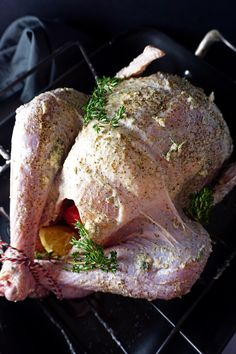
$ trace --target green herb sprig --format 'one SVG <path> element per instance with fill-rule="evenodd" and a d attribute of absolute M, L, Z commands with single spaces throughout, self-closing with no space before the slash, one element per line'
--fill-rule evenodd
<path fill-rule="evenodd" d="M 59 261 L 61 258 L 61 256 L 57 255 L 54 254 L 53 251 L 45 251 L 43 252 L 35 251 L 34 257 L 36 258 L 34 259 L 40 260 L 57 261 Z"/>
<path fill-rule="evenodd" d="M 186 211 L 187 215 L 188 215 L 193 219 L 203 224 L 207 224 L 209 222 L 209 218 L 210 212 L 213 206 L 213 194 L 210 188 L 208 187 L 204 187 L 203 189 L 198 192 L 191 195 L 190 198 L 190 202 L 189 206 Z"/>
<path fill-rule="evenodd" d="M 43 252 L 35 251 L 35 259 L 40 260 L 44 259 L 49 260 L 53 258 L 53 251 L 47 252 L 48 251 Z"/>
<path fill-rule="evenodd" d="M 115 113 L 113 117 L 109 118 L 106 113 L 105 108 L 107 101 L 107 94 L 111 93 L 114 87 L 118 85 L 120 79 L 116 78 L 106 77 L 102 77 L 97 80 L 95 88 L 89 101 L 84 107 L 85 114 L 83 118 L 85 126 L 89 124 L 93 120 L 97 120 L 99 123 L 94 124 L 93 128 L 98 132 L 107 125 L 109 125 L 114 128 L 118 127 L 119 125 L 118 123 L 120 119 L 124 118 L 125 110 L 124 106 L 121 106 Z"/>
<path fill-rule="evenodd" d="M 76 272 L 87 271 L 95 269 L 100 269 L 106 272 L 116 272 L 118 266 L 117 259 L 117 255 L 115 251 L 111 251 L 109 256 L 104 255 L 104 249 L 99 245 L 94 242 L 89 236 L 87 231 L 80 221 L 78 221 L 75 226 L 80 232 L 80 239 L 72 238 L 71 244 L 77 248 L 76 252 L 72 253 L 72 261 L 70 262 L 72 266 L 72 272 Z"/>

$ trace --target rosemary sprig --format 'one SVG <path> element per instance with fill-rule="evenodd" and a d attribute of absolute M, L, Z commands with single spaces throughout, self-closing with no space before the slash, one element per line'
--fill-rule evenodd
<path fill-rule="evenodd" d="M 72 260 L 70 263 L 72 266 L 72 272 L 78 272 L 91 270 L 96 269 L 100 269 L 106 272 L 115 272 L 118 266 L 117 261 L 117 256 L 115 251 L 111 251 L 109 256 L 106 256 L 102 247 L 94 242 L 89 236 L 87 231 L 80 221 L 78 221 L 75 226 L 80 232 L 80 239 L 72 238 L 71 244 L 77 248 L 76 252 L 72 253 Z"/>
<path fill-rule="evenodd" d="M 213 206 L 213 195 L 211 189 L 207 187 L 204 187 L 203 189 L 198 192 L 191 195 L 190 198 L 190 202 L 189 206 L 186 211 L 187 215 L 188 215 L 193 219 L 203 224 L 207 224 L 209 220 L 209 218 L 210 212 Z"/>
<path fill-rule="evenodd" d="M 108 124 L 112 127 L 115 128 L 119 126 L 118 121 L 124 117 L 125 111 L 124 106 L 121 106 L 115 113 L 113 117 L 109 118 L 106 113 L 105 108 L 107 101 L 107 94 L 111 92 L 115 86 L 119 83 L 120 79 L 116 78 L 106 77 L 102 77 L 97 80 L 96 86 L 89 101 L 84 107 L 85 114 L 83 118 L 85 126 L 94 119 L 100 122 L 95 124 L 94 124 L 93 128 L 98 132 L 104 127 Z"/>
<path fill-rule="evenodd" d="M 120 119 L 124 118 L 125 112 L 125 107 L 123 106 L 121 106 L 115 113 L 114 115 L 110 121 L 110 125 L 115 128 L 119 126 L 118 122 L 119 122 Z"/>

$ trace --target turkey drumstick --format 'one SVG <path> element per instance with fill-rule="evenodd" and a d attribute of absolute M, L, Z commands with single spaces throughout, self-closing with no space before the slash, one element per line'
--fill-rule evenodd
<path fill-rule="evenodd" d="M 42 212 L 55 177 L 60 170 L 64 160 L 74 140 L 82 126 L 82 112 L 81 108 L 87 100 L 87 96 L 72 89 L 59 89 L 42 94 L 35 98 L 29 103 L 19 108 L 16 115 L 16 122 L 13 133 L 12 140 L 11 165 L 11 182 L 10 191 L 11 203 L 10 208 L 11 246 L 23 251 L 26 256 L 32 259 L 34 256 Z M 34 288 L 34 280 L 28 269 L 23 266 L 17 266 L 13 267 L 9 261 L 5 261 L 0 276 L 0 291 L 4 288 L 5 284 L 9 285 L 5 288 L 5 296 L 11 300 L 23 298 L 27 295 L 31 287 Z M 6 252 L 11 253 L 10 249 Z"/>
<path fill-rule="evenodd" d="M 121 295 L 141 298 L 152 299 L 158 298 L 169 299 L 180 296 L 188 292 L 192 286 L 199 277 L 211 251 L 210 237 L 201 225 L 188 219 L 183 215 L 179 215 L 169 197 L 167 191 L 163 189 L 156 204 L 119 230 L 119 238 L 124 240 L 112 248 L 107 248 L 106 252 L 117 251 L 118 268 L 115 273 L 107 272 L 98 269 L 85 272 L 76 273 L 64 270 L 66 265 L 42 261 L 43 265 L 50 271 L 62 291 L 62 297 L 67 298 L 74 298 L 84 296 L 84 291 L 96 291 L 116 293 Z M 43 276 L 40 280 L 41 284 L 45 283 Z M 179 221 L 173 224 L 173 220 Z"/>

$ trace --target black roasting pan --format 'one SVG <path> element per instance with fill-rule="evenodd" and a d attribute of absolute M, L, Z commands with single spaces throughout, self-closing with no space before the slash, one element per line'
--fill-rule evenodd
<path fill-rule="evenodd" d="M 11 303 L 2 298 L 0 300 L 0 354 L 72 354 L 106 354 L 110 353 L 151 354 L 157 353 L 176 354 L 200 353 L 209 354 L 221 353 L 236 330 L 236 292 L 235 288 L 236 218 L 236 190 L 234 190 L 212 212 L 208 229 L 213 241 L 213 252 L 201 277 L 190 293 L 182 298 L 169 301 L 158 300 L 150 302 L 143 300 L 125 298 L 120 296 L 98 293 L 83 299 L 58 301 L 52 295 L 43 300 L 29 299 L 20 303 Z M 232 78 L 218 70 L 204 60 L 196 56 L 164 34 L 154 29 L 141 29 L 124 34 L 97 49 L 91 53 L 86 53 L 86 43 L 82 43 L 83 49 L 81 53 L 81 43 L 75 42 L 66 44 L 28 74 L 17 80 L 23 81 L 27 75 L 36 75 L 36 79 L 44 74 L 45 65 L 54 65 L 56 72 L 53 82 L 40 90 L 66 86 L 90 93 L 94 85 L 94 75 L 85 59 L 89 58 L 98 76 L 105 75 L 113 75 L 122 67 L 126 65 L 149 44 L 155 45 L 166 52 L 166 56 L 150 65 L 145 75 L 149 74 L 158 70 L 187 77 L 194 84 L 203 88 L 207 94 L 214 92 L 216 103 L 221 110 L 229 126 L 234 141 L 236 144 L 236 87 Z M 6 149 L 10 149 L 10 142 L 14 119 L 14 110 L 20 103 L 20 91 L 0 105 L 0 144 Z M 0 176 L 0 204 L 8 214 L 9 211 L 9 167 Z M 9 237 L 9 227 L 7 218 L 0 214 L 0 235 L 6 241 Z M 227 67 L 227 57 L 223 57 L 224 63 Z M 231 160 L 235 160 L 235 152 Z M 4 163 L 2 158 L 0 165 Z"/>

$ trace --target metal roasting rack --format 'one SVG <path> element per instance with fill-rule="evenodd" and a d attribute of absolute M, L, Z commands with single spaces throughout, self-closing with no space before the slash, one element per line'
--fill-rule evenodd
<path fill-rule="evenodd" d="M 57 328 L 67 345 L 68 353 L 74 354 L 87 353 L 129 353 L 138 354 L 181 353 L 215 354 L 221 352 L 235 329 L 235 323 L 232 327 L 231 334 L 227 333 L 224 342 L 214 344 L 213 348 L 199 339 L 199 330 L 201 326 L 198 315 L 205 321 L 204 314 L 214 292 L 221 286 L 221 279 L 225 277 L 235 261 L 236 257 L 236 248 L 231 243 L 217 237 L 213 241 L 213 255 L 202 276 L 189 294 L 182 298 L 167 302 L 158 300 L 149 302 L 145 300 L 129 299 L 115 295 L 103 294 L 94 294 L 84 299 L 58 301 L 52 296 L 42 301 L 34 300 L 43 312 Z M 92 75 L 90 88 L 98 76 L 93 65 L 96 61 L 96 55 L 104 49 L 100 48 L 91 54 L 87 53 L 79 41 L 65 44 L 36 66 L 19 77 L 9 85 L 0 91 L 0 97 L 21 82 L 34 73 L 41 70 L 44 65 L 51 62 L 70 52 L 73 47 L 78 51 L 78 61 L 62 73 L 48 86 L 43 89 L 45 91 L 68 82 L 67 78 L 76 75 L 77 71 L 88 69 Z M 9 180 L 10 154 L 10 136 L 7 137 L 7 142 L 5 147 L 1 134 L 2 129 L 9 124 L 13 127 L 15 106 L 14 110 L 0 116 L 0 155 L 0 177 Z M 196 51 L 197 55 L 203 56 L 209 48 L 209 43 L 226 40 L 216 31 L 211 31 L 203 40 Z M 6 228 L 5 241 L 9 236 L 9 230 L 8 201 L 0 199 L 0 219 L 2 228 Z M 192 76 L 187 67 L 183 74 L 188 77 Z"/>

